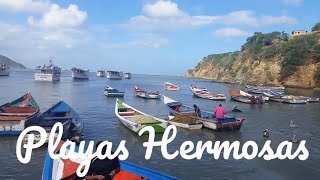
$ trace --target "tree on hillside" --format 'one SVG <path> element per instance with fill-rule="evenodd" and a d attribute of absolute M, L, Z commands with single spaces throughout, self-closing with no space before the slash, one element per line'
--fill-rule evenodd
<path fill-rule="evenodd" d="M 320 31 L 320 22 L 316 23 L 312 28 L 313 33 L 315 31 Z"/>

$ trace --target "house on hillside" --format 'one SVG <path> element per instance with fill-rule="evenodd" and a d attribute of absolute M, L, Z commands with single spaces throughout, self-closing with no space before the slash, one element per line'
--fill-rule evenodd
<path fill-rule="evenodd" d="M 304 30 L 295 30 L 293 31 L 292 32 L 292 36 L 296 36 L 308 34 L 308 31 Z"/>

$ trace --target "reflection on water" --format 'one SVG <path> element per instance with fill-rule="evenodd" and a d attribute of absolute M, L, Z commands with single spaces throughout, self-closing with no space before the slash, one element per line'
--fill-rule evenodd
<path fill-rule="evenodd" d="M 319 133 L 320 125 L 320 104 L 294 105 L 275 103 L 271 102 L 263 105 L 253 105 L 241 104 L 237 107 L 244 112 L 237 115 L 247 118 L 240 132 L 226 132 L 220 133 L 205 129 L 194 131 L 179 128 L 177 136 L 173 142 L 168 145 L 168 152 L 179 150 L 181 144 L 188 139 L 195 143 L 199 141 L 239 141 L 243 143 L 249 140 L 255 141 L 261 148 L 265 141 L 262 135 L 262 130 L 268 128 L 270 132 L 270 139 L 274 148 L 282 141 L 291 139 L 289 122 L 294 121 L 299 127 L 296 131 L 297 137 L 301 140 L 305 139 L 310 153 L 309 159 L 305 161 L 293 160 L 279 160 L 265 161 L 259 158 L 252 160 L 225 160 L 221 158 L 217 161 L 210 155 L 204 153 L 201 160 L 184 160 L 179 156 L 173 160 L 166 160 L 162 157 L 160 148 L 155 148 L 150 160 L 144 160 L 145 149 L 141 144 L 148 140 L 148 136 L 140 137 L 128 129 L 119 122 L 114 113 L 115 98 L 106 98 L 102 93 L 106 84 L 125 92 L 124 102 L 145 112 L 164 119 L 168 113 L 161 100 L 146 100 L 134 96 L 132 87 L 136 85 L 151 91 L 160 91 L 167 96 L 190 105 L 197 104 L 200 108 L 212 111 L 220 102 L 229 110 L 236 104 L 228 99 L 224 102 L 209 101 L 194 97 L 189 89 L 189 85 L 193 83 L 199 86 L 207 87 L 209 91 L 227 94 L 228 89 L 241 89 L 241 85 L 222 84 L 199 80 L 178 77 L 162 76 L 134 75 L 130 81 L 126 79 L 115 81 L 110 81 L 105 78 L 97 78 L 93 72 L 89 81 L 72 81 L 70 72 L 63 72 L 60 83 L 34 82 L 32 71 L 13 71 L 10 77 L 0 77 L 0 104 L 11 101 L 29 90 L 38 103 L 43 112 L 62 98 L 78 112 L 85 123 L 84 135 L 86 140 L 107 140 L 112 142 L 115 148 L 121 140 L 126 140 L 126 146 L 130 153 L 128 161 L 135 163 L 186 179 L 317 179 L 320 174 L 319 164 L 320 160 L 320 137 Z M 44 162 L 45 148 L 34 150 L 30 164 L 20 164 L 15 156 L 15 150 L 17 137 L 0 137 L 0 179 L 40 179 Z M 312 90 L 288 89 L 287 92 L 297 95 L 320 96 L 320 92 Z M 165 91 L 163 84 L 166 80 L 180 86 L 180 91 Z M 157 135 L 157 140 L 161 140 L 161 135 Z"/>

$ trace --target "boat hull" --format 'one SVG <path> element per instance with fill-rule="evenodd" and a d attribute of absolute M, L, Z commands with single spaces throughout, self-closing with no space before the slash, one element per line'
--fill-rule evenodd
<path fill-rule="evenodd" d="M 116 93 L 112 93 L 105 91 L 104 90 L 104 95 L 108 97 L 124 97 L 124 94 L 126 93 L 122 92 Z"/>
<path fill-rule="evenodd" d="M 6 69 L 4 70 L 0 70 L 0 76 L 9 76 L 10 74 L 10 69 Z"/>
<path fill-rule="evenodd" d="M 137 92 L 134 94 L 138 97 L 144 98 L 147 99 L 160 99 L 161 97 L 161 95 L 157 94 L 150 94 L 142 92 Z"/>
<path fill-rule="evenodd" d="M 80 79 L 87 80 L 89 79 L 89 72 L 80 73 L 75 71 L 72 71 L 72 77 L 73 79 L 77 79 L 82 80 Z"/>
<path fill-rule="evenodd" d="M 60 81 L 60 74 L 47 74 L 35 73 L 35 80 L 38 81 L 47 81 L 49 82 Z"/>

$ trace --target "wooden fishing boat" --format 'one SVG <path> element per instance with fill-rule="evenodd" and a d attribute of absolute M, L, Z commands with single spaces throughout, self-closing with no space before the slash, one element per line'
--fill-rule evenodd
<path fill-rule="evenodd" d="M 265 90 L 270 91 L 268 90 L 275 91 L 280 91 L 280 92 L 285 90 L 285 87 L 283 86 L 275 86 L 259 85 L 251 85 L 247 84 L 246 83 L 245 88 L 256 90 Z"/>
<path fill-rule="evenodd" d="M 263 99 L 260 97 L 251 96 L 251 97 L 246 96 L 242 96 L 242 95 L 235 92 L 236 91 L 228 90 L 231 97 L 231 99 L 235 100 L 236 101 L 248 104 L 261 104 L 263 103 Z"/>
<path fill-rule="evenodd" d="M 120 90 L 115 89 L 110 86 L 107 85 L 105 88 L 104 93 L 105 96 L 110 97 L 123 97 L 125 93 L 122 91 L 118 91 Z"/>
<path fill-rule="evenodd" d="M 191 91 L 193 89 L 195 91 L 207 91 L 207 88 L 201 87 L 197 87 L 193 84 L 191 84 L 190 87 Z M 191 90 L 191 88 L 192 88 L 192 89 Z"/>
<path fill-rule="evenodd" d="M 263 95 L 266 97 L 270 97 L 269 98 L 270 101 L 279 102 L 283 102 L 283 98 L 281 97 L 284 96 L 280 93 L 272 91 L 268 90 L 270 91 L 263 91 Z"/>
<path fill-rule="evenodd" d="M 167 90 L 171 91 L 175 91 L 179 90 L 179 87 L 178 86 L 173 84 L 169 82 L 165 82 L 164 85 L 166 89 Z"/>
<path fill-rule="evenodd" d="M 221 101 L 226 100 L 226 96 L 223 94 L 217 94 L 211 93 L 206 90 L 199 90 L 198 88 L 194 88 L 194 86 L 190 86 L 191 91 L 193 92 L 194 96 L 205 99 L 214 100 L 219 100 Z"/>
<path fill-rule="evenodd" d="M 197 130 L 202 128 L 203 124 L 199 122 L 196 121 L 198 120 L 194 118 L 189 116 L 179 115 L 174 116 L 170 115 L 168 117 L 168 123 L 174 125 L 178 127 L 184 128 L 192 130 Z M 182 119 L 184 120 L 181 120 Z"/>
<path fill-rule="evenodd" d="M 257 95 L 253 95 L 247 92 L 240 90 L 240 95 L 248 97 L 250 97 L 254 96 L 255 98 L 259 97 Z M 260 95 L 260 98 L 264 99 L 262 100 L 264 101 L 268 101 L 269 99 L 269 97 L 267 96 Z"/>
<path fill-rule="evenodd" d="M 40 111 L 39 107 L 34 99 L 29 92 L 28 93 L 17 99 L 9 103 L 3 104 L 5 105 L 0 106 L 0 135 L 18 135 L 25 129 L 26 125 L 27 124 L 35 118 L 36 118 Z"/>
<path fill-rule="evenodd" d="M 60 159 L 52 159 L 47 151 L 46 155 L 45 160 L 42 177 L 42 180 L 66 180 L 77 179 L 76 171 L 78 167 L 84 160 L 79 158 L 64 159 L 58 158 Z M 112 178 L 115 180 L 149 180 L 147 179 L 154 180 L 178 180 L 178 178 L 159 172 L 131 163 L 123 161 L 120 161 L 120 171 L 116 173 L 116 175 Z M 62 146 L 65 142 L 61 141 L 58 145 L 54 152 L 58 152 L 61 150 Z M 79 152 L 79 147 L 75 145 L 75 151 L 73 152 L 77 157 Z M 66 153 L 70 151 L 69 146 L 67 147 Z"/>
<path fill-rule="evenodd" d="M 140 97 L 148 99 L 160 99 L 161 97 L 161 93 L 159 92 L 149 92 L 141 88 L 139 88 L 136 86 L 134 87 L 135 95 L 138 97 Z"/>
<path fill-rule="evenodd" d="M 61 100 L 39 116 L 38 118 L 29 124 L 29 126 L 34 126 L 34 125 L 42 127 L 46 130 L 48 135 L 51 131 L 51 130 L 55 123 L 59 122 L 63 124 L 64 128 L 64 131 L 62 139 L 64 140 L 68 139 L 72 139 L 82 134 L 82 133 L 84 126 L 83 122 L 82 122 L 80 117 L 77 112 L 70 107 L 67 103 Z"/>
<path fill-rule="evenodd" d="M 283 103 L 294 104 L 305 104 L 307 103 L 307 99 L 303 99 L 297 96 L 289 95 L 288 96 L 284 96 L 282 97 L 283 101 L 282 101 Z"/>
<path fill-rule="evenodd" d="M 195 112 L 193 107 L 180 103 L 182 102 L 176 101 L 165 96 L 163 96 L 164 98 L 164 104 L 165 104 L 172 115 L 183 115 L 190 116 L 198 120 L 196 121 L 204 124 L 203 125 L 203 126 L 210 129 L 217 131 L 227 131 L 240 130 L 241 127 L 244 121 L 244 119 L 235 117 L 232 115 L 226 115 L 224 119 L 222 120 L 218 120 L 215 115 L 215 114 L 210 112 L 201 110 L 200 114 L 202 115 L 200 116 L 195 116 L 194 113 Z"/>
<path fill-rule="evenodd" d="M 152 126 L 155 130 L 156 133 L 163 133 L 165 130 L 167 126 L 167 122 L 164 120 L 152 116 L 144 113 L 136 109 L 117 99 L 116 102 L 115 109 L 115 113 L 118 118 L 119 118 L 120 122 L 133 131 L 137 133 L 144 127 L 148 126 Z"/>

